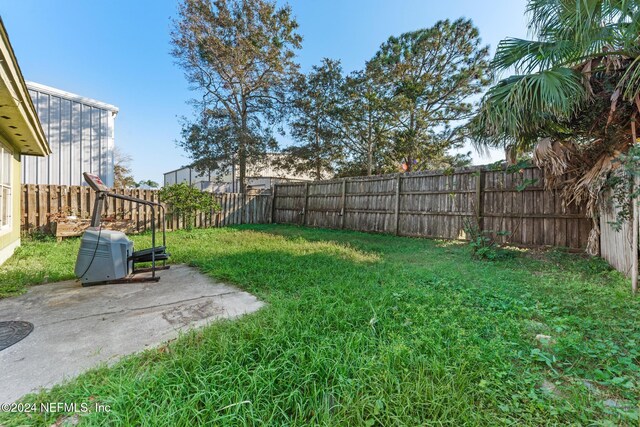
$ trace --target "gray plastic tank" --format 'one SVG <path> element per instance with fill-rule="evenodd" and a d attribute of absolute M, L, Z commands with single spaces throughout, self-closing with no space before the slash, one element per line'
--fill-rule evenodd
<path fill-rule="evenodd" d="M 132 271 L 132 262 L 128 260 L 133 252 L 133 242 L 127 238 L 123 232 L 93 228 L 89 228 L 83 233 L 75 267 L 75 274 L 81 281 L 83 285 L 120 279 L 129 275 Z"/>

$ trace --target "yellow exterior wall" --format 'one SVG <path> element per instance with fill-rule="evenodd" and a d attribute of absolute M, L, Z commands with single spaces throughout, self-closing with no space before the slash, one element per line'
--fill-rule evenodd
<path fill-rule="evenodd" d="M 0 139 L 5 147 L 9 148 L 13 148 L 12 172 L 12 227 L 10 231 L 0 232 L 0 264 L 6 260 L 13 252 L 15 248 L 20 245 L 21 225 L 21 164 L 19 152 L 4 140 Z"/>

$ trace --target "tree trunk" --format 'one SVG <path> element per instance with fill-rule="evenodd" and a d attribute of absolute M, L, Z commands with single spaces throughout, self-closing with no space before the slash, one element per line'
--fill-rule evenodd
<path fill-rule="evenodd" d="M 239 193 L 245 193 L 246 183 L 246 147 L 244 143 L 241 143 L 239 147 Z"/>
<path fill-rule="evenodd" d="M 238 151 L 239 171 L 239 193 L 245 193 L 246 185 L 246 175 L 248 131 L 247 120 L 247 115 L 246 108 L 243 108 L 241 120 L 241 133 L 239 141 Z"/>
<path fill-rule="evenodd" d="M 408 137 L 410 138 L 408 146 L 409 146 L 407 156 L 406 155 L 407 168 L 406 172 L 411 172 L 413 167 L 412 158 L 413 148 L 415 144 L 414 119 L 414 112 L 412 111 L 410 115 L 410 122 L 409 133 Z"/>
<path fill-rule="evenodd" d="M 372 127 L 371 112 L 369 109 L 368 114 L 368 145 L 367 143 L 368 150 L 367 157 L 368 155 L 367 162 L 367 172 L 368 176 L 372 175 L 373 150 L 372 137 Z"/>
<path fill-rule="evenodd" d="M 321 155 L 320 151 L 319 130 L 319 125 L 317 120 L 316 118 L 315 129 L 315 137 L 316 155 L 317 153 L 316 162 L 316 180 L 319 180 L 318 181 L 322 179 L 321 172 Z"/>

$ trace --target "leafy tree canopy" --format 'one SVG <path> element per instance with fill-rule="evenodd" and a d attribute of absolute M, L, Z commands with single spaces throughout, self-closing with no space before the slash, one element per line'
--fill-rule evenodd
<path fill-rule="evenodd" d="M 114 150 L 114 188 L 129 188 L 134 187 L 136 183 L 131 170 L 131 163 L 132 159 L 130 155 L 125 153 L 117 147 Z"/>
<path fill-rule="evenodd" d="M 338 141 L 339 137 L 336 112 L 341 95 L 340 91 L 343 79 L 340 62 L 324 58 L 320 66 L 314 66 L 308 75 L 299 75 L 293 87 L 291 119 L 290 123 L 291 135 L 298 143 L 283 150 L 284 155 L 279 162 L 280 167 L 299 173 L 309 173 L 317 180 L 324 178 L 334 170 L 335 161 L 342 155 Z"/>
<path fill-rule="evenodd" d="M 179 7 L 179 18 L 174 23 L 172 34 L 173 54 L 192 86 L 202 96 L 193 102 L 197 113 L 195 119 L 184 122 L 182 145 L 191 155 L 197 167 L 212 163 L 226 168 L 233 162 L 238 162 L 241 191 L 244 191 L 247 163 L 251 158 L 265 154 L 265 147 L 274 142 L 271 128 L 285 113 L 287 91 L 292 79 L 297 73 L 298 66 L 295 62 L 295 50 L 301 47 L 302 38 L 296 31 L 298 26 L 288 6 L 278 7 L 275 2 L 266 0 L 183 0 Z"/>
<path fill-rule="evenodd" d="M 482 46 L 478 31 L 469 20 L 459 19 L 453 22 L 447 20 L 438 22 L 431 28 L 405 33 L 397 37 L 390 37 L 367 65 L 379 79 L 387 97 L 393 101 L 393 107 L 389 109 L 396 125 L 390 154 L 396 162 L 406 164 L 408 171 L 430 167 L 441 160 L 448 148 L 460 146 L 463 140 L 458 123 L 471 117 L 473 106 L 470 100 L 472 96 L 480 93 L 489 82 L 488 65 L 488 47 Z"/>
<path fill-rule="evenodd" d="M 498 73 L 513 70 L 516 74 L 498 81 L 484 97 L 480 111 L 474 120 L 473 127 L 480 144 L 499 147 L 511 145 L 522 151 L 531 150 L 540 138 L 567 139 L 590 145 L 596 140 L 615 145 L 623 141 L 629 142 L 629 118 L 640 105 L 640 68 L 638 35 L 640 31 L 640 2 L 636 0 L 595 0 L 584 2 L 549 0 L 530 0 L 527 9 L 531 17 L 529 27 L 536 39 L 530 40 L 507 38 L 500 43 L 492 63 L 493 70 Z"/>
<path fill-rule="evenodd" d="M 369 175 L 383 172 L 387 160 L 386 151 L 390 143 L 394 124 L 390 110 L 393 106 L 392 100 L 384 95 L 384 89 L 381 85 L 382 77 L 375 74 L 376 70 L 369 68 L 364 71 L 357 71 L 348 76 L 341 88 L 341 99 L 336 111 L 339 135 L 347 155 L 342 158 L 338 167 L 340 174 Z"/>

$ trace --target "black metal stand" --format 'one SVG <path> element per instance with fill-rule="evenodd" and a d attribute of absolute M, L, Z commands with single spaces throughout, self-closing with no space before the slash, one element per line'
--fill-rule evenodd
<path fill-rule="evenodd" d="M 160 278 L 156 276 L 156 271 L 167 269 L 166 261 L 170 255 L 166 251 L 166 234 L 165 207 L 158 203 L 105 191 L 97 190 L 97 197 L 93 212 L 91 224 L 92 227 L 101 227 L 101 215 L 106 197 L 128 201 L 141 205 L 150 206 L 151 212 L 152 246 L 150 249 L 134 252 L 129 259 L 133 264 L 133 274 L 144 272 L 151 272 L 151 277 L 142 277 L 136 278 L 131 275 L 125 278 L 105 282 L 110 284 L 119 283 L 128 283 L 153 281 L 157 282 Z M 161 211 L 162 229 L 162 246 L 156 246 L 156 225 L 155 208 L 159 207 Z M 151 268 L 135 269 L 135 263 L 151 262 Z M 162 261 L 162 266 L 157 266 L 156 261 Z"/>

